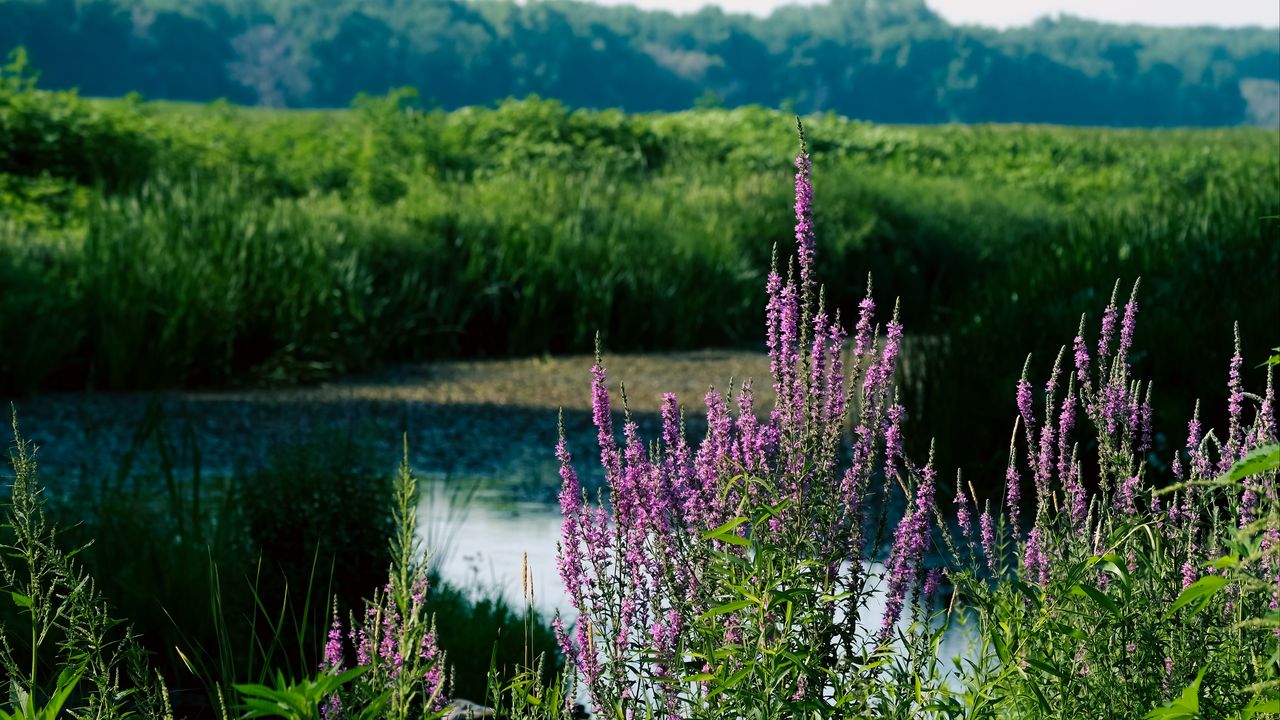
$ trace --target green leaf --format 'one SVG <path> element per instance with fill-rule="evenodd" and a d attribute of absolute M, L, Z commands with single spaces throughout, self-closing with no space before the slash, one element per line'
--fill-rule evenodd
<path fill-rule="evenodd" d="M 11 592 L 11 597 L 16 606 L 21 607 L 28 608 L 32 607 L 33 602 L 31 597 L 15 592 Z"/>
<path fill-rule="evenodd" d="M 1268 699 L 1258 698 L 1245 707 L 1242 713 L 1242 719 L 1247 720 L 1261 713 L 1280 714 L 1280 698 L 1275 697 Z"/>
<path fill-rule="evenodd" d="M 1215 569 L 1221 569 L 1238 566 L 1240 564 L 1238 556 L 1233 555 L 1228 555 L 1219 558 L 1208 565 Z"/>
<path fill-rule="evenodd" d="M 1117 618 L 1120 618 L 1121 614 L 1120 609 L 1113 600 L 1104 593 L 1091 585 L 1081 584 L 1077 584 L 1071 588 L 1070 593 L 1080 596 L 1087 597 Z"/>
<path fill-rule="evenodd" d="M 61 712 L 63 706 L 74 691 L 82 676 L 82 669 L 65 668 L 59 675 L 55 692 L 46 705 L 41 714 L 52 720 L 58 717 Z"/>
<path fill-rule="evenodd" d="M 1229 471 L 1218 477 L 1216 481 L 1233 482 L 1280 467 L 1280 443 L 1275 443 L 1257 448 L 1235 463 Z"/>
<path fill-rule="evenodd" d="M 1055 677 L 1064 682 L 1068 680 L 1066 674 L 1046 661 L 1029 658 L 1027 660 L 1029 665 Z"/>
<path fill-rule="evenodd" d="M 1195 609 L 1196 613 L 1207 604 L 1212 595 L 1228 584 L 1228 580 L 1220 576 L 1210 575 L 1202 578 L 1183 590 L 1164 616 L 1169 617 L 1180 608 L 1198 600 L 1202 600 L 1201 604 Z"/>
<path fill-rule="evenodd" d="M 704 620 L 724 614 L 730 613 L 752 605 L 752 601 L 748 600 L 737 600 L 711 609 L 702 614 L 699 619 Z"/>
<path fill-rule="evenodd" d="M 751 541 L 735 534 L 726 534 L 721 536 L 717 536 L 711 539 L 734 545 L 750 547 L 752 545 Z"/>
<path fill-rule="evenodd" d="M 745 517 L 738 517 L 729 521 L 714 529 L 702 533 L 702 539 L 721 539 L 721 536 L 730 534 L 740 526 L 749 520 Z"/>
<path fill-rule="evenodd" d="M 1204 676 L 1207 670 L 1207 665 L 1199 671 L 1195 680 L 1183 690 L 1181 696 L 1158 708 L 1152 710 L 1145 716 L 1144 720 L 1197 720 L 1199 716 L 1199 689 Z"/>
<path fill-rule="evenodd" d="M 1070 637 L 1074 639 L 1082 641 L 1086 639 L 1085 633 L 1079 629 L 1060 623 L 1050 623 L 1046 626 L 1056 633 Z"/>

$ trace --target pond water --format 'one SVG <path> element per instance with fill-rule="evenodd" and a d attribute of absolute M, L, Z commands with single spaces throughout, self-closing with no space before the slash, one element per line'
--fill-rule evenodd
<path fill-rule="evenodd" d="M 477 491 L 464 506 L 462 496 L 439 479 L 426 483 L 419 512 L 419 534 L 442 578 L 479 596 L 500 593 L 512 606 L 521 607 L 521 577 L 527 557 L 528 570 L 533 582 L 535 608 L 549 616 L 558 610 L 569 615 L 572 610 L 556 569 L 557 543 L 560 537 L 561 517 L 558 504 L 506 498 L 495 492 Z"/>

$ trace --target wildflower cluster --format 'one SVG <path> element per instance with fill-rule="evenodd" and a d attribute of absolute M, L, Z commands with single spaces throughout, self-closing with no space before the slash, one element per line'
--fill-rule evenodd
<path fill-rule="evenodd" d="M 893 385 L 903 331 L 895 313 L 880 335 L 869 283 L 849 346 L 839 317 L 828 314 L 815 276 L 809 155 L 803 149 L 796 161 L 796 258 L 783 278 L 776 260 L 767 280 L 766 334 L 776 406 L 765 416 L 755 406 L 752 383 L 706 393 L 707 435 L 696 447 L 686 438 L 682 412 L 674 394 L 663 396 L 661 437 L 648 443 L 624 406 L 621 444 L 616 437 L 605 371 L 599 356 L 592 370 L 593 417 L 608 496 L 593 504 L 579 483 L 563 433 L 556 451 L 561 463 L 563 523 L 558 569 L 578 617 L 572 632 L 556 621 L 561 645 L 596 708 L 624 717 L 713 717 L 817 707 L 867 708 L 888 671 L 874 657 L 896 654 L 895 631 L 925 579 L 921 563 L 931 537 L 935 483 L 932 466 L 915 466 L 903 453 L 904 412 Z M 870 512 L 901 486 L 905 508 L 885 564 L 872 564 L 886 518 Z M 867 617 L 882 598 L 884 609 L 873 621 Z M 847 426 L 852 426 L 851 445 L 843 444 Z"/>
<path fill-rule="evenodd" d="M 1187 443 L 1169 460 L 1173 484 L 1161 489 L 1146 477 L 1152 466 L 1151 387 L 1133 378 L 1130 361 L 1138 304 L 1136 287 L 1121 311 L 1113 297 L 1104 311 L 1095 353 L 1090 352 L 1083 319 L 1072 345 L 1074 369 L 1063 372 L 1061 352 L 1043 389 L 1043 415 L 1032 413 L 1032 387 L 1025 372 L 1016 389 L 1017 418 L 1003 511 L 987 507 L 981 518 L 980 538 L 973 538 L 967 507 L 962 501 L 956 516 L 962 542 L 955 546 L 954 580 L 966 604 L 977 610 L 987 669 L 1016 715 L 1035 716 L 1050 707 L 1066 716 L 1137 717 L 1166 702 L 1175 703 L 1187 687 L 1207 717 L 1241 712 L 1264 687 L 1263 679 L 1278 669 L 1266 646 L 1273 638 L 1280 578 L 1277 574 L 1276 427 L 1273 378 L 1269 368 L 1262 396 L 1243 391 L 1239 342 L 1228 369 L 1228 428 L 1223 438 L 1202 428 L 1198 405 L 1188 426 Z M 1020 521 L 1019 478 L 1023 471 L 1031 476 L 1035 501 L 1030 517 Z M 1271 464 L 1249 462 L 1260 453 L 1273 458 Z M 1077 428 L 1076 417 L 1084 417 L 1092 428 Z M 1018 448 L 1019 428 L 1026 447 Z"/>

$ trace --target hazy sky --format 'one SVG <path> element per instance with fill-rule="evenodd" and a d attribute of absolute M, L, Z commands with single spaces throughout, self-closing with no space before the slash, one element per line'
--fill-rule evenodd
<path fill-rule="evenodd" d="M 1280 0 L 925 0 L 929 6 L 953 23 L 968 23 L 1006 27 L 1013 25 L 1024 25 L 1044 15 L 1064 13 L 1111 22 L 1128 22 L 1159 25 L 1195 25 L 1208 24 L 1230 26 L 1249 25 L 1280 26 Z M 798 0 L 592 0 L 605 4 L 630 4 L 645 8 L 689 12 L 708 4 L 716 4 L 728 11 L 766 14 L 774 8 Z M 799 0 L 810 4 L 819 0 Z"/>

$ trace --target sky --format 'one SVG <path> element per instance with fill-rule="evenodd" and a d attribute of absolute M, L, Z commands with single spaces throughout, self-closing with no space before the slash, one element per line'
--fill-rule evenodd
<path fill-rule="evenodd" d="M 956 24 L 976 24 L 1000 27 L 1025 25 L 1040 17 L 1064 13 L 1102 21 L 1170 26 L 1207 24 L 1225 26 L 1258 25 L 1280 28 L 1280 0 L 925 0 L 929 6 L 949 21 Z M 592 0 L 604 4 L 629 4 L 648 9 L 662 9 L 678 12 L 692 12 L 712 2 L 731 12 L 747 12 L 763 15 L 780 5 L 797 3 L 797 0 Z M 818 0 L 798 0 L 807 4 Z"/>

